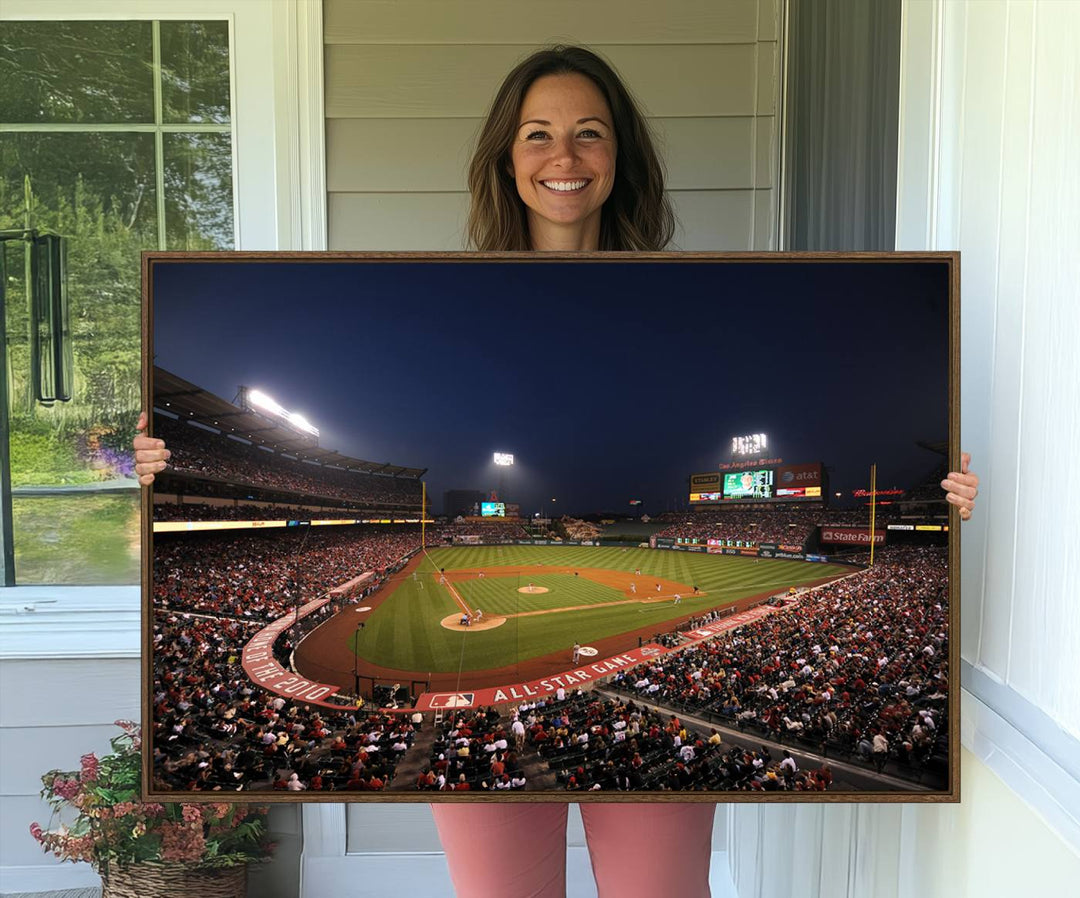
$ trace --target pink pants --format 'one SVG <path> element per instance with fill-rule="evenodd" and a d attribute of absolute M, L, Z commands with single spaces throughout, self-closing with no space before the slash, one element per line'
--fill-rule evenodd
<path fill-rule="evenodd" d="M 436 804 L 432 809 L 458 898 L 565 898 L 567 804 L 539 803 L 535 804 Z M 643 803 L 639 804 L 581 804 L 581 811 L 599 898 L 676 895 L 680 898 L 707 898 L 714 804 Z"/>

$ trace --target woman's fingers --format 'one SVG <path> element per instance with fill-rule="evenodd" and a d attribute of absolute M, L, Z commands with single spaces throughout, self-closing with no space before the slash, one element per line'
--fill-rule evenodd
<path fill-rule="evenodd" d="M 971 454 L 965 452 L 961 454 L 961 470 L 957 472 L 950 472 L 941 483 L 941 487 L 946 491 L 946 500 L 958 507 L 960 516 L 963 521 L 970 519 L 978 493 L 979 477 L 970 471 Z"/>
<path fill-rule="evenodd" d="M 171 456 L 171 452 L 166 448 L 163 440 L 142 435 L 148 424 L 147 414 L 143 411 L 139 417 L 137 428 L 138 434 L 133 440 L 133 444 L 135 463 L 134 469 L 139 481 L 140 485 L 147 486 L 153 483 L 155 474 L 167 468 L 167 461 Z"/>

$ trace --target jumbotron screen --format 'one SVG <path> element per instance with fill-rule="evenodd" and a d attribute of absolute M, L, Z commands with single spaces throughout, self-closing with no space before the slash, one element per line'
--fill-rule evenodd
<path fill-rule="evenodd" d="M 481 502 L 481 517 L 505 517 L 506 513 L 505 504 L 500 502 Z"/>
<path fill-rule="evenodd" d="M 725 473 L 723 477 L 723 497 L 724 501 L 739 499 L 747 500 L 758 499 L 771 499 L 773 495 L 773 471 L 768 469 L 736 473 Z"/>

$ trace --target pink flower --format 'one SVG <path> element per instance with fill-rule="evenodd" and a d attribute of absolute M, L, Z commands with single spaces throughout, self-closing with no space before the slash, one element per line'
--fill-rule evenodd
<path fill-rule="evenodd" d="M 201 810 L 198 806 L 190 805 L 182 805 L 182 814 L 183 820 L 189 823 L 196 824 L 202 822 L 202 814 Z"/>
<path fill-rule="evenodd" d="M 36 822 L 35 822 L 30 825 L 30 832 L 33 838 L 40 843 L 44 841 L 44 836 L 42 827 Z"/>
<path fill-rule="evenodd" d="M 62 798 L 69 801 L 72 800 L 79 791 L 79 784 L 77 780 L 58 777 L 53 781 L 53 791 Z"/>
<path fill-rule="evenodd" d="M 94 753 L 89 753 L 81 756 L 81 779 L 85 782 L 92 782 L 97 780 L 99 771 L 99 762 Z"/>
<path fill-rule="evenodd" d="M 201 829 L 184 823 L 164 822 L 161 827 L 162 840 L 161 845 L 161 857 L 163 861 L 192 862 L 200 860 L 205 846 L 205 840 Z"/>

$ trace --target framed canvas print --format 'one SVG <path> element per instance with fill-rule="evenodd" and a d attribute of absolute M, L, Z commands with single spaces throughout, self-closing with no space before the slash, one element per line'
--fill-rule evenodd
<path fill-rule="evenodd" d="M 959 262 L 957 254 L 144 254 L 144 401 L 172 457 L 144 498 L 144 792 L 154 798 L 335 801 L 958 801 L 958 520 L 939 483 L 959 462 L 958 354 Z"/>

